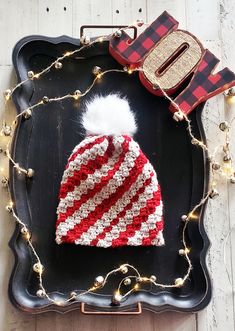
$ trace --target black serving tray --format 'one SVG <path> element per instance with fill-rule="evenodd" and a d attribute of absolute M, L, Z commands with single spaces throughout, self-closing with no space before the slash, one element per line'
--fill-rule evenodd
<path fill-rule="evenodd" d="M 104 274 L 123 263 L 131 263 L 144 275 L 156 275 L 160 283 L 173 283 L 176 278 L 184 276 L 188 266 L 186 260 L 178 255 L 178 251 L 182 246 L 182 226 L 181 215 L 189 212 L 191 207 L 198 203 L 207 189 L 208 179 L 208 163 L 201 149 L 192 145 L 184 122 L 176 123 L 168 109 L 169 103 L 166 99 L 152 95 L 143 87 L 138 78 L 138 74 L 108 73 L 79 104 L 71 100 L 43 105 L 34 110 L 31 118 L 27 120 L 20 117 L 14 138 L 12 152 L 14 159 L 26 168 L 34 168 L 35 176 L 31 179 L 20 178 L 11 166 L 10 171 L 10 187 L 18 216 L 27 224 L 32 232 L 32 240 L 45 268 L 44 277 L 44 286 L 55 299 L 67 298 L 72 290 L 83 291 L 91 286 L 96 276 Z M 135 137 L 157 171 L 162 190 L 164 203 L 165 233 L 166 247 L 137 247 L 107 248 L 85 247 L 73 245 L 56 245 L 55 240 L 55 230 L 56 212 L 60 182 L 68 157 L 73 149 L 84 137 L 79 121 L 84 102 L 97 93 L 104 94 L 111 92 L 119 92 L 127 97 L 136 113 L 139 129 Z M 110 305 L 113 292 L 121 276 L 113 276 L 104 288 L 98 292 L 80 297 L 80 301 L 72 302 L 62 307 L 51 304 L 46 298 L 39 298 L 35 295 L 38 288 L 37 276 L 31 269 L 35 262 L 29 248 L 20 234 L 17 226 L 9 244 L 15 255 L 15 263 L 9 283 L 9 296 L 14 305 L 27 312 L 38 313 L 49 311 L 64 312 L 80 308 L 82 300 L 84 309 L 84 304 L 99 312 L 111 312 L 134 311 L 137 306 L 157 312 L 168 310 L 195 312 L 203 308 L 209 303 L 211 296 L 211 284 L 205 262 L 205 258 L 209 243 L 203 224 L 203 209 L 200 209 L 200 220 L 190 222 L 187 229 L 187 242 L 192 249 L 190 255 L 193 266 L 190 278 L 182 288 L 161 289 L 147 286 L 130 296 L 119 306 Z M 28 82 L 15 92 L 14 100 L 18 113 L 39 100 L 45 95 L 49 97 L 60 96 L 79 89 L 83 92 L 93 80 L 92 69 L 96 64 L 104 70 L 121 67 L 108 53 L 108 42 L 106 41 L 88 48 L 78 55 L 64 60 L 62 70 L 52 69 L 40 79 Z M 36 72 L 44 68 L 64 52 L 79 47 L 79 40 L 64 36 L 53 38 L 38 36 L 29 36 L 19 41 L 13 51 L 13 62 L 19 81 L 24 80 L 29 70 Z M 201 118 L 202 104 L 190 116 L 195 136 L 205 141 Z"/>

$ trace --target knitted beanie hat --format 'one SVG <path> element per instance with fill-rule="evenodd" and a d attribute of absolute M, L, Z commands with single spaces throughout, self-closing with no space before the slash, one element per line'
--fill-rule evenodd
<path fill-rule="evenodd" d="M 105 97 L 97 96 L 87 104 L 82 119 L 82 124 L 86 131 L 86 138 L 75 147 L 70 157 L 62 178 L 59 196 L 59 204 L 57 209 L 56 236 L 56 243 L 71 243 L 83 245 L 102 247 L 164 245 L 163 232 L 163 207 L 160 188 L 155 170 L 141 150 L 138 143 L 131 139 L 137 128 L 134 115 L 131 111 L 127 100 L 113 94 Z"/>

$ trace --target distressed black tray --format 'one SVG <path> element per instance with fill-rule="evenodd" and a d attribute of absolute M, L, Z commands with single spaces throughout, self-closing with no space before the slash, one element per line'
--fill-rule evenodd
<path fill-rule="evenodd" d="M 27 120 L 20 118 L 14 138 L 12 151 L 14 159 L 26 168 L 31 167 L 36 171 L 33 179 L 21 179 L 10 166 L 10 186 L 18 216 L 31 228 L 33 242 L 45 268 L 44 277 L 44 287 L 57 299 L 67 298 L 72 290 L 82 291 L 91 286 L 95 277 L 104 274 L 123 263 L 133 264 L 144 275 L 156 275 L 159 281 L 165 283 L 173 283 L 175 279 L 184 275 L 187 268 L 186 260 L 178 255 L 178 251 L 182 246 L 182 226 L 181 215 L 187 213 L 200 199 L 207 188 L 208 180 L 208 163 L 200 148 L 191 145 L 185 122 L 176 123 L 168 109 L 169 103 L 166 99 L 152 95 L 143 87 L 138 78 L 138 74 L 110 73 L 100 81 L 82 101 L 80 105 L 70 100 L 43 105 L 33 111 L 32 117 Z M 85 100 L 97 93 L 108 93 L 120 92 L 128 98 L 137 116 L 139 130 L 135 137 L 157 171 L 164 202 L 165 233 L 166 247 L 152 247 L 96 248 L 71 245 L 56 245 L 55 240 L 55 231 L 56 211 L 60 181 L 69 155 L 76 144 L 82 140 L 83 134 L 79 122 L 80 112 Z M 211 296 L 211 285 L 205 262 L 205 258 L 209 243 L 203 224 L 203 208 L 198 221 L 192 221 L 187 227 L 187 242 L 192 249 L 190 255 L 193 266 L 190 278 L 182 288 L 163 289 L 146 287 L 142 290 L 133 294 L 118 307 L 110 305 L 111 296 L 121 276 L 113 277 L 99 293 L 87 295 L 81 298 L 82 302 L 98 312 L 110 312 L 133 311 L 140 302 L 143 308 L 158 312 L 166 310 L 186 311 L 193 312 L 202 309 L 209 303 Z M 98 64 L 103 70 L 121 67 L 108 53 L 108 42 L 103 42 L 89 48 L 78 55 L 85 59 L 65 58 L 62 70 L 53 69 L 40 79 L 28 82 L 15 92 L 14 101 L 18 112 L 35 103 L 45 95 L 49 97 L 59 96 L 79 89 L 84 91 L 93 80 L 92 67 Z M 38 313 L 49 311 L 63 312 L 81 308 L 81 302 L 73 302 L 64 307 L 55 306 L 46 299 L 37 297 L 38 282 L 37 275 L 31 270 L 35 261 L 17 226 L 9 243 L 15 255 L 15 263 L 9 283 L 9 296 L 14 305 L 27 312 Z M 13 52 L 13 62 L 19 81 L 25 79 L 29 70 L 36 72 L 44 68 L 64 52 L 79 47 L 79 40 L 64 36 L 53 38 L 38 36 L 30 36 L 18 41 Z M 195 135 L 200 139 L 205 140 L 201 119 L 202 104 L 190 115 Z"/>

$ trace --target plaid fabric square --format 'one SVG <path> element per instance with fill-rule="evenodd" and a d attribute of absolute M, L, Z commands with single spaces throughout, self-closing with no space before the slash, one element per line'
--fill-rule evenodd
<path fill-rule="evenodd" d="M 178 104 L 180 108 L 185 114 L 189 114 L 198 104 L 205 101 L 211 97 L 224 91 L 230 87 L 235 85 L 235 74 L 227 68 L 225 68 L 215 74 L 212 73 L 219 61 L 209 50 L 205 50 L 202 58 L 198 66 L 195 70 L 194 74 L 188 86 L 176 97 L 174 101 Z M 172 104 L 169 109 L 174 112 L 178 110 Z"/>
<path fill-rule="evenodd" d="M 157 43 L 161 40 L 162 37 L 166 35 L 170 32 L 178 27 L 178 22 L 170 15 L 165 11 L 148 27 L 147 27 L 143 33 L 130 43 L 130 38 L 124 31 L 119 39 L 114 37 L 110 40 L 110 51 L 112 55 L 116 60 L 122 64 L 130 64 L 135 65 L 145 57 L 153 47 Z"/>

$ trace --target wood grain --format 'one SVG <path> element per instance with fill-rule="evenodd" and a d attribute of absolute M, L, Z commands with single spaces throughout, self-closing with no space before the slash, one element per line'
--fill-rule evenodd
<path fill-rule="evenodd" d="M 13 256 L 7 244 L 13 229 L 13 224 L 4 207 L 8 200 L 3 189 L 0 190 L 1 200 L 0 217 L 3 224 L 0 235 L 0 289 L 1 293 L 0 330 L 5 331 L 40 331 L 44 330 L 63 331 L 88 330 L 119 331 L 132 330 L 165 331 L 172 330 L 176 331 L 235 330 L 235 308 L 234 304 L 235 298 L 234 290 L 235 276 L 235 186 L 227 185 L 221 181 L 219 183 L 220 196 L 217 201 L 211 201 L 207 209 L 205 222 L 209 237 L 212 243 L 207 260 L 214 286 L 213 299 L 207 309 L 197 314 L 178 314 L 174 312 L 163 313 L 158 315 L 150 312 L 145 312 L 140 316 L 96 317 L 84 316 L 76 312 L 63 315 L 48 313 L 38 316 L 30 316 L 19 311 L 10 304 L 7 295 L 7 286 L 13 262 Z M 80 25 L 85 24 L 129 23 L 139 17 L 150 22 L 154 19 L 164 10 L 168 10 L 180 23 L 180 28 L 186 28 L 193 33 L 211 50 L 221 59 L 221 66 L 228 66 L 235 71 L 235 54 L 234 31 L 235 5 L 233 0 L 157 0 L 86 0 L 82 1 L 72 0 L 40 0 L 9 0 L 0 2 L 0 33 L 2 45 L 0 56 L 0 91 L 5 89 L 14 82 L 11 63 L 11 50 L 18 39 L 30 34 L 43 34 L 51 36 L 66 34 L 78 37 Z M 223 135 L 218 133 L 217 124 L 226 117 L 229 121 L 234 115 L 234 107 L 225 113 L 222 95 L 208 102 L 204 112 L 204 123 L 207 134 L 209 146 L 213 148 L 217 143 L 223 141 Z M 223 247 L 226 242 L 227 272 L 223 261 Z M 13 107 L 9 106 L 7 117 L 12 118 Z M 91 31 L 90 36 L 104 31 Z M 1 98 L 0 104 L 2 112 L 4 104 Z M 6 162 L 0 154 L 0 163 Z M 235 142 L 235 129 L 231 137 Z"/>

